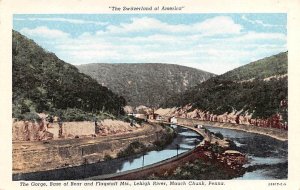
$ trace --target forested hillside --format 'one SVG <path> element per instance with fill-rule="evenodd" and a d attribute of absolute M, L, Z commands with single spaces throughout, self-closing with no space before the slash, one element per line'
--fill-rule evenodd
<path fill-rule="evenodd" d="M 97 80 L 101 84 L 107 87 L 113 91 L 125 97 L 129 105 L 134 106 L 144 105 L 151 107 L 156 107 L 174 94 L 182 92 L 191 87 L 206 80 L 214 75 L 214 74 L 192 68 L 170 64 L 147 63 L 133 64 L 124 64 L 87 64 L 78 66 L 79 70 Z"/>
<path fill-rule="evenodd" d="M 12 62 L 13 60 L 12 71 L 13 99 L 13 117 L 21 117 L 24 113 L 49 112 L 57 110 L 75 109 L 79 112 L 83 112 L 96 113 L 100 111 L 108 112 L 113 114 L 117 114 L 121 112 L 122 108 L 125 104 L 125 99 L 115 94 L 106 87 L 101 86 L 97 81 L 86 75 L 79 72 L 77 68 L 57 58 L 55 54 L 48 52 L 39 46 L 33 41 L 29 39 L 14 30 L 12 35 Z"/>
<path fill-rule="evenodd" d="M 276 113 L 281 113 L 287 120 L 287 107 L 282 108 L 281 104 L 288 101 L 287 60 L 287 52 L 280 54 L 263 59 L 233 70 L 219 76 L 214 77 L 180 94 L 178 94 L 167 100 L 162 106 L 167 107 L 183 106 L 188 104 L 192 104 L 193 108 L 209 111 L 215 114 L 222 114 L 226 112 L 230 113 L 236 111 L 242 111 L 241 113 L 253 114 L 253 118 L 266 118 L 271 116 Z"/>
<path fill-rule="evenodd" d="M 230 71 L 226 73 L 219 77 L 221 77 L 230 80 L 241 81 L 253 79 L 262 79 L 278 75 L 276 76 L 287 74 L 287 52 L 283 52 L 276 55 L 271 56 L 254 62 L 252 62 L 244 66 L 239 67 Z"/>

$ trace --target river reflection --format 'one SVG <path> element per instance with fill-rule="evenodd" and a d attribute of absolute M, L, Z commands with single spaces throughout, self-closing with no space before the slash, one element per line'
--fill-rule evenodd
<path fill-rule="evenodd" d="M 170 126 L 172 127 L 176 130 L 178 134 L 176 138 L 174 139 L 172 143 L 162 150 L 158 151 L 151 151 L 145 154 L 144 157 L 142 156 L 137 157 L 132 160 L 128 161 L 124 161 L 121 166 L 117 171 L 117 172 L 121 172 L 125 171 L 139 168 L 145 166 L 150 165 L 175 156 L 179 154 L 183 153 L 195 147 L 195 144 L 198 143 L 204 139 L 195 132 L 189 129 L 184 128 L 174 125 Z M 177 152 L 177 143 L 179 147 Z"/>
<path fill-rule="evenodd" d="M 249 133 L 242 131 L 205 126 L 208 129 L 212 132 L 219 132 L 225 137 L 230 139 L 234 141 L 237 146 L 237 150 L 247 154 L 249 162 L 244 166 L 247 168 L 246 172 L 243 176 L 236 178 L 237 180 L 250 179 L 287 179 L 288 164 L 288 145 L 287 141 L 283 142 L 267 136 L 251 133 Z"/>

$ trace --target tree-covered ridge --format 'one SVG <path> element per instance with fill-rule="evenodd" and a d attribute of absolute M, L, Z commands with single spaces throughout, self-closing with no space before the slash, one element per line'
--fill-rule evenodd
<path fill-rule="evenodd" d="M 108 88 L 104 87 L 97 83 L 97 81 L 86 75 L 79 72 L 77 68 L 57 58 L 55 54 L 46 51 L 31 40 L 13 30 L 12 45 L 12 59 L 13 63 L 12 68 L 13 100 L 13 117 L 16 117 L 27 112 L 36 112 L 51 111 L 58 109 L 76 108 L 88 112 L 106 111 L 115 114 L 119 113 L 121 109 L 125 104 L 125 100 L 112 92 Z"/>
<path fill-rule="evenodd" d="M 121 64 L 87 64 L 78 66 L 79 70 L 95 79 L 100 83 L 108 87 L 113 91 L 125 97 L 129 105 L 136 106 L 142 105 L 151 106 L 157 106 L 169 98 L 175 93 L 183 92 L 190 87 L 194 86 L 206 80 L 214 75 L 214 74 L 196 69 L 183 66 L 170 64 L 150 63 L 129 64 L 123 63 Z"/>
<path fill-rule="evenodd" d="M 282 53 L 261 59 L 262 60 L 255 61 L 243 66 L 239 67 L 228 72 L 222 75 L 222 78 L 229 80 L 240 81 L 249 80 L 254 78 L 257 79 L 262 79 L 274 76 L 276 75 L 277 76 L 287 74 L 288 65 L 288 52 L 282 52 Z"/>
<path fill-rule="evenodd" d="M 280 78 L 272 78 L 269 80 L 265 80 L 261 79 L 271 76 L 286 75 L 288 70 L 280 69 L 271 69 L 267 71 L 262 70 L 256 74 L 252 73 L 253 68 L 260 68 L 264 67 L 266 62 L 270 65 L 266 68 L 270 68 L 273 62 L 276 68 L 285 68 L 288 60 L 283 58 L 286 53 L 282 53 L 275 56 L 270 57 L 270 61 L 267 57 L 262 63 L 261 59 L 260 61 L 243 66 L 242 69 L 239 68 L 219 76 L 214 77 L 180 94 L 178 94 L 167 100 L 163 107 L 170 107 L 183 106 L 188 104 L 192 104 L 193 108 L 197 108 L 202 110 L 209 111 L 214 114 L 222 114 L 226 112 L 231 113 L 231 112 L 243 110 L 243 113 L 253 114 L 253 118 L 267 118 L 277 113 L 281 113 L 287 120 L 287 109 L 280 106 L 282 100 L 287 101 L 288 99 L 288 83 L 287 76 Z M 243 78 L 241 80 L 249 79 L 247 77 L 255 78 L 256 79 L 242 82 L 238 81 L 236 76 L 232 74 L 238 71 L 243 71 L 238 73 L 242 73 Z M 279 56 L 286 62 L 277 62 Z M 246 73 L 248 66 L 250 73 Z M 258 66 L 255 64 L 263 64 L 263 66 Z"/>

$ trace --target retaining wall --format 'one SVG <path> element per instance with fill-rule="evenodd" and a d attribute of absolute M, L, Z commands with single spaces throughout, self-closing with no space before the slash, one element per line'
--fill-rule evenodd
<path fill-rule="evenodd" d="M 95 163 L 101 161 L 103 161 L 106 155 L 110 155 L 112 157 L 116 157 L 117 153 L 128 147 L 129 144 L 135 141 L 138 141 L 150 146 L 163 133 L 158 133 L 159 136 L 154 132 L 163 129 L 160 127 L 151 127 L 149 126 L 147 130 L 116 136 L 98 137 L 94 138 L 90 137 L 89 138 L 69 139 L 49 141 L 19 142 L 14 142 L 13 145 L 12 159 L 13 163 L 13 173 L 26 173 L 38 171 L 49 170 L 65 167 L 73 167 L 87 163 Z"/>

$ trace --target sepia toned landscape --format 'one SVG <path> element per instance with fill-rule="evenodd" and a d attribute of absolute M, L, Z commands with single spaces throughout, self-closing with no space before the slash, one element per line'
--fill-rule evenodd
<path fill-rule="evenodd" d="M 13 87 L 12 108 L 12 180 L 19 180 L 211 180 L 288 179 L 288 52 L 286 46 L 286 14 L 194 14 L 184 15 L 176 15 L 172 21 L 171 16 L 145 15 L 132 16 L 102 15 L 15 15 L 12 36 L 12 83 Z"/>

